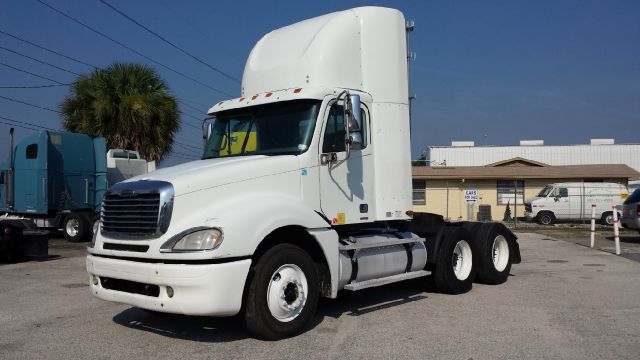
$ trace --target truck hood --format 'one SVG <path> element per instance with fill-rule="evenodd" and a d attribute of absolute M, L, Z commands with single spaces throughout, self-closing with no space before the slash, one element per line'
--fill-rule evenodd
<path fill-rule="evenodd" d="M 248 156 L 199 160 L 162 169 L 126 180 L 125 182 L 148 180 L 156 180 L 169 182 L 173 185 L 175 197 L 185 194 L 238 182 L 289 172 L 296 172 L 299 168 L 298 158 L 292 155 L 272 156 L 256 155 Z"/>

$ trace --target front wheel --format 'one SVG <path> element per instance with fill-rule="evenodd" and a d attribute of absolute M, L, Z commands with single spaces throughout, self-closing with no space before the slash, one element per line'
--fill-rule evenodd
<path fill-rule="evenodd" d="M 547 212 L 540 212 L 542 213 L 538 214 L 537 219 L 538 224 L 543 225 L 553 225 L 554 221 L 555 221 L 555 217 L 553 213 Z"/>
<path fill-rule="evenodd" d="M 249 283 L 245 306 L 245 324 L 248 330 L 259 337 L 271 340 L 280 339 L 298 334 L 306 330 L 314 316 L 319 296 L 318 276 L 314 262 L 306 252 L 297 246 L 286 244 L 280 244 L 270 249 L 258 260 Z"/>
<path fill-rule="evenodd" d="M 434 278 L 436 286 L 440 291 L 451 294 L 458 294 L 467 292 L 471 289 L 475 274 L 473 270 L 473 252 L 470 244 L 471 236 L 467 230 L 461 227 L 446 229 L 443 240 L 438 250 L 434 272 Z"/>

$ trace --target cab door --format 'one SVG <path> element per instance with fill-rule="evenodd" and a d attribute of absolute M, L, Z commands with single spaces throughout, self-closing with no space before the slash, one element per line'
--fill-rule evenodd
<path fill-rule="evenodd" d="M 553 201 L 553 203 L 551 206 L 555 215 L 557 219 L 571 219 L 571 205 L 568 192 L 568 188 L 564 187 L 557 187 L 552 190 L 549 196 Z"/>
<path fill-rule="evenodd" d="M 362 134 L 363 142 L 360 149 L 351 149 L 349 159 L 346 155 L 344 112 L 342 102 L 336 102 L 327 106 L 324 116 L 319 162 L 320 202 L 322 213 L 335 225 L 364 222 L 368 222 L 370 214 L 374 214 L 373 189 L 374 191 L 373 159 L 369 142 L 369 113 L 365 107 L 361 107 L 362 121 Z"/>

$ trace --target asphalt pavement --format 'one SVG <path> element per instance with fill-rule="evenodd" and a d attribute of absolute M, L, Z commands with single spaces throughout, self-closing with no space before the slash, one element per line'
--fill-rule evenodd
<path fill-rule="evenodd" d="M 538 234 L 519 233 L 523 263 L 513 267 L 508 282 L 497 286 L 475 284 L 471 292 L 461 295 L 443 295 L 432 290 L 424 279 L 351 293 L 343 291 L 337 299 L 321 301 L 313 328 L 300 336 L 275 342 L 254 339 L 242 329 L 238 318 L 215 319 L 171 315 L 159 316 L 125 305 L 104 302 L 91 296 L 87 285 L 88 277 L 84 269 L 84 247 L 52 239 L 49 260 L 0 265 L 0 359 L 93 358 L 146 359 L 169 358 L 247 359 L 426 359 L 503 359 L 526 358 L 599 359 L 623 358 L 636 359 L 640 350 L 640 263 L 605 252 Z"/>

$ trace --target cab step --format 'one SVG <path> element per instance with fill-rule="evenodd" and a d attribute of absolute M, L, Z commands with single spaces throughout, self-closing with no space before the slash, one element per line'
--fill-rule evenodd
<path fill-rule="evenodd" d="M 360 250 L 365 249 L 385 247 L 401 245 L 408 244 L 425 241 L 425 239 L 417 237 L 413 237 L 408 239 L 396 239 L 381 241 L 361 243 L 351 243 L 344 245 L 339 245 L 339 251 Z"/>
<path fill-rule="evenodd" d="M 374 279 L 358 282 L 353 282 L 345 285 L 343 289 L 351 291 L 356 291 L 364 289 L 388 284 L 400 281 L 426 276 L 430 274 L 430 271 L 420 270 L 416 271 L 394 275 L 386 277 Z"/>

